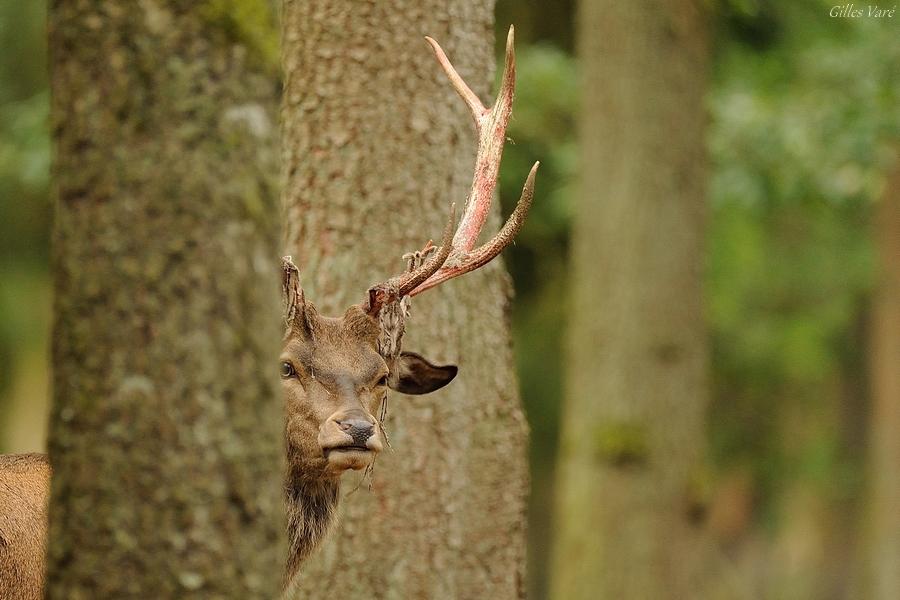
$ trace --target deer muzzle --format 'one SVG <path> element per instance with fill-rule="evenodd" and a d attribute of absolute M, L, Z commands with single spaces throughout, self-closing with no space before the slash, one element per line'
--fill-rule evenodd
<path fill-rule="evenodd" d="M 383 449 L 383 445 L 376 420 L 369 413 L 356 409 L 348 411 L 339 411 L 328 418 L 320 428 L 318 441 L 331 469 L 337 471 L 352 469 L 357 470 L 365 468 L 374 460 L 374 456 Z"/>

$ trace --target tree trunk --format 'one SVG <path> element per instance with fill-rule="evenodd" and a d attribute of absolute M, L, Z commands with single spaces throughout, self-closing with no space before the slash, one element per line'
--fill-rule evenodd
<path fill-rule="evenodd" d="M 873 406 L 871 418 L 869 535 L 868 546 L 869 589 L 867 597 L 877 600 L 895 599 L 900 597 L 900 469 L 900 168 L 895 168 L 887 184 L 876 215 L 876 242 L 880 275 L 873 308 L 871 367 Z"/>
<path fill-rule="evenodd" d="M 414 0 L 360 4 L 288 1 L 283 14 L 285 51 L 284 164 L 286 171 L 287 248 L 301 267 L 306 295 L 324 314 L 341 314 L 349 304 L 362 301 L 368 286 L 406 267 L 401 255 L 439 237 L 451 199 L 462 206 L 472 175 L 476 142 L 470 116 L 441 71 L 422 36 L 438 39 L 464 78 L 483 99 L 490 99 L 494 49 L 492 0 Z M 371 487 L 344 498 L 341 523 L 321 550 L 300 568 L 299 597 L 319 598 L 338 589 L 345 598 L 518 598 L 523 595 L 525 494 L 527 484 L 526 429 L 514 377 L 507 318 L 511 282 L 499 261 L 415 298 L 403 348 L 460 365 L 460 376 L 446 389 L 424 397 L 392 396 L 386 427 L 393 446 L 377 463 Z M 495 209 L 486 228 L 497 227 L 499 219 Z"/>
<path fill-rule="evenodd" d="M 697 493 L 703 485 L 704 412 L 707 405 L 707 345 L 701 303 L 704 220 L 704 97 L 708 57 L 706 25 L 701 3 L 693 0 L 655 0 L 639 10 L 629 3 L 581 0 L 578 47 L 584 68 L 581 103 L 582 195 L 573 235 L 572 308 L 567 365 L 567 388 L 562 420 L 553 597 L 561 599 L 593 598 L 662 599 L 700 598 L 698 576 L 704 556 Z"/>
<path fill-rule="evenodd" d="M 55 0 L 50 11 L 53 131 L 56 144 L 55 317 L 53 345 L 54 395 L 49 445 L 54 472 L 51 492 L 48 598 L 272 598 L 278 595 L 284 555 L 281 492 L 282 405 L 276 367 L 280 341 L 278 276 L 277 33 L 267 1 L 193 3 Z"/>

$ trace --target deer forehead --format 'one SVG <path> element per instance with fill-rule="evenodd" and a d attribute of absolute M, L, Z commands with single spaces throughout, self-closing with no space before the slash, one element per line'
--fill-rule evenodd
<path fill-rule="evenodd" d="M 312 325 L 312 332 L 308 335 L 294 334 L 286 340 L 284 351 L 311 371 L 317 379 L 325 380 L 329 379 L 337 383 L 352 382 L 365 383 L 378 378 L 386 372 L 387 365 L 376 349 L 378 329 L 374 323 L 362 323 L 355 319 L 348 319 L 346 315 L 340 318 L 317 317 Z"/>

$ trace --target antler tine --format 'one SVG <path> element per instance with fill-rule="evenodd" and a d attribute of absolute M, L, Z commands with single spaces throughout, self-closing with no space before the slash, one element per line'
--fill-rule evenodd
<path fill-rule="evenodd" d="M 425 36 L 426 41 L 430 44 L 437 59 L 456 91 L 468 106 L 476 123 L 476 127 L 479 127 L 479 119 L 488 109 L 483 105 L 478 97 L 469 87 L 456 70 L 437 41 L 429 36 Z"/>
<path fill-rule="evenodd" d="M 430 277 L 443 266 L 449 256 L 452 249 L 452 238 L 455 221 L 456 209 L 455 202 L 450 207 L 450 215 L 443 232 L 441 244 L 436 253 L 419 267 L 405 274 L 395 278 L 399 297 L 403 297 Z"/>
<path fill-rule="evenodd" d="M 372 314 L 377 314 L 384 304 L 392 300 L 401 298 L 409 293 L 413 289 L 425 281 L 441 268 L 451 253 L 452 247 L 452 238 L 456 215 L 456 206 L 453 202 L 450 207 L 450 214 L 442 235 L 441 245 L 433 255 L 417 268 L 391 278 L 385 282 L 372 286 L 368 291 L 368 305 L 367 310 Z M 431 247 L 430 242 L 426 249 Z"/>
<path fill-rule="evenodd" d="M 426 38 L 432 47 L 438 60 L 457 92 L 468 106 L 475 121 L 478 143 L 475 168 L 475 174 L 458 229 L 454 237 L 453 244 L 456 251 L 467 252 L 474 248 L 488 214 L 496 185 L 508 123 L 510 118 L 515 85 L 514 29 L 511 25 L 507 37 L 505 67 L 496 101 L 490 109 L 486 108 L 459 75 L 437 42 L 430 38 Z"/>
<path fill-rule="evenodd" d="M 499 232 L 489 241 L 463 257 L 457 264 L 442 267 L 436 273 L 409 292 L 409 296 L 414 296 L 445 281 L 479 268 L 492 260 L 514 240 L 524 223 L 532 203 L 533 197 L 535 176 L 540 164 L 539 160 L 533 166 L 527 178 L 521 195 L 515 209 Z"/>

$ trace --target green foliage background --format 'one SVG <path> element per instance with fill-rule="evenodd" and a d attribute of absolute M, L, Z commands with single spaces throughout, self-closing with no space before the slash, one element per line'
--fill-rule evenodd
<path fill-rule="evenodd" d="M 709 417 L 710 480 L 701 485 L 713 505 L 718 487 L 738 475 L 748 482 L 752 504 L 751 533 L 778 540 L 789 521 L 797 489 L 852 528 L 860 514 L 867 432 L 866 323 L 874 278 L 870 215 L 887 171 L 894 166 L 900 131 L 900 16 L 891 19 L 834 19 L 827 14 L 832 5 L 820 0 L 721 0 L 709 3 L 715 44 L 708 105 L 709 215 L 706 302 L 711 343 L 714 398 Z M 534 598 L 545 596 L 550 541 L 553 473 L 565 346 L 568 235 L 578 190 L 578 149 L 578 64 L 573 55 L 574 6 L 570 0 L 545 4 L 501 0 L 498 7 L 498 45 L 509 22 L 517 24 L 519 79 L 516 105 L 501 177 L 501 199 L 508 213 L 533 159 L 543 161 L 532 216 L 507 258 L 518 291 L 513 314 L 519 374 L 532 432 L 531 591 Z M 49 324 L 48 245 L 50 226 L 49 142 L 44 3 L 0 0 L 0 177 L 0 451 L 36 450 L 41 447 L 46 394 L 46 353 Z"/>
<path fill-rule="evenodd" d="M 35 383 L 47 379 L 45 356 L 49 323 L 48 247 L 50 224 L 49 179 L 50 145 L 48 126 L 49 103 L 45 33 L 45 2 L 16 2 L 12 0 L 0 0 L 0 109 L 0 452 L 20 444 L 40 443 L 46 399 L 46 384 Z"/>
<path fill-rule="evenodd" d="M 752 509 L 749 537 L 759 530 L 776 545 L 797 511 L 822 510 L 854 535 L 862 517 L 869 404 L 866 357 L 868 305 L 874 281 L 871 213 L 889 169 L 894 168 L 900 136 L 900 20 L 830 18 L 832 4 L 819 0 L 726 0 L 710 3 L 714 54 L 708 99 L 709 125 L 707 136 L 709 156 L 706 304 L 712 352 L 713 399 L 708 429 L 712 474 L 699 485 L 711 506 L 730 480 L 746 481 Z M 551 525 L 553 470 L 565 348 L 567 240 L 577 194 L 579 163 L 577 142 L 578 64 L 572 53 L 574 10 L 569 21 L 558 17 L 560 5 L 542 6 L 500 0 L 497 24 L 516 23 L 519 42 L 519 86 L 502 175 L 502 199 L 508 212 L 518 196 L 521 175 L 535 156 L 543 160 L 534 212 L 508 258 L 518 294 L 514 309 L 517 360 L 532 433 L 533 490 L 529 563 L 532 597 L 545 597 Z M 818 597 L 831 592 L 846 593 L 854 574 L 853 557 L 844 555 L 846 573 L 828 590 L 808 581 L 777 583 L 779 597 Z M 796 496 L 813 498 L 797 505 Z"/>

